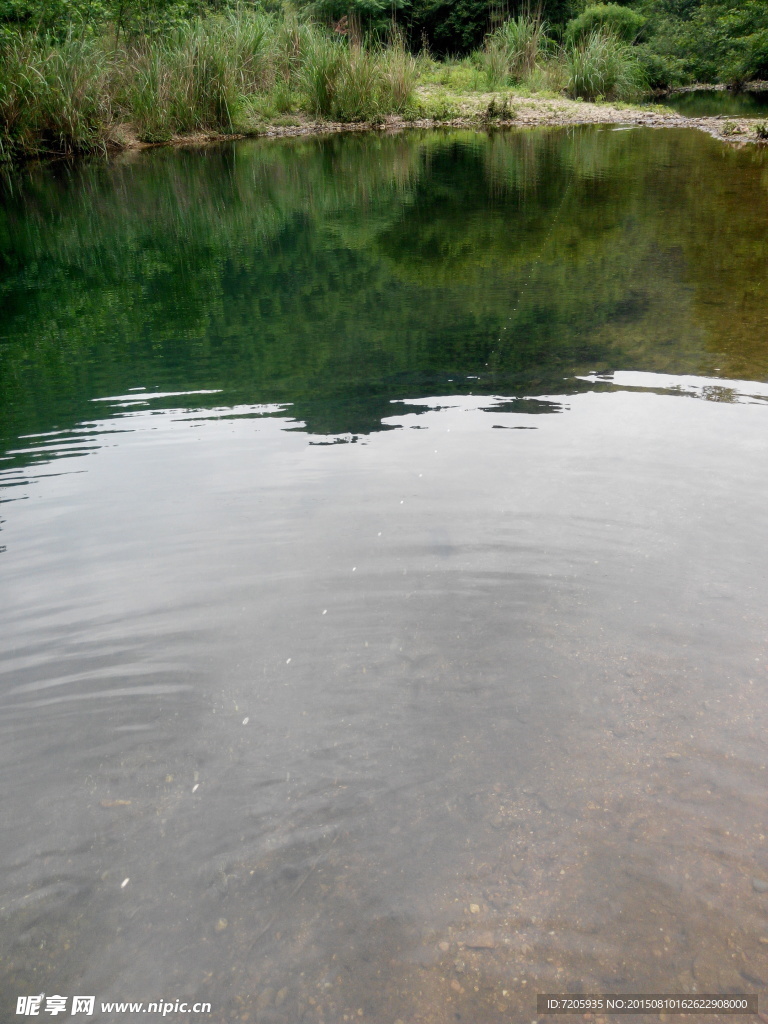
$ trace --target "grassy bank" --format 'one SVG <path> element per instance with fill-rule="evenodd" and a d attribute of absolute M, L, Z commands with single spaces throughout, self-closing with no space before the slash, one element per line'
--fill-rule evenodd
<path fill-rule="evenodd" d="M 70 35 L 56 41 L 34 33 L 13 35 L 0 42 L 0 143 L 6 156 L 46 151 L 73 152 L 119 144 L 127 131 L 146 142 L 161 142 L 179 134 L 199 132 L 242 133 L 296 112 L 343 121 L 373 121 L 389 114 L 405 114 L 413 107 L 417 63 L 396 37 L 389 45 L 354 46 L 317 25 L 250 9 L 186 21 L 165 34 L 118 38 L 117 33 Z"/>
<path fill-rule="evenodd" d="M 116 33 L 72 35 L 56 41 L 34 33 L 12 36 L 0 44 L 0 141 L 6 154 L 46 151 L 73 152 L 120 144 L 126 131 L 147 142 L 163 142 L 178 134 L 200 132 L 241 133 L 294 112 L 346 121 L 373 120 L 386 114 L 404 114 L 412 103 L 416 78 L 415 62 L 397 39 L 390 46 L 350 46 L 345 39 L 309 23 L 252 10 L 242 10 L 186 21 L 164 34 L 118 38 Z"/>
<path fill-rule="evenodd" d="M 462 59 L 436 61 L 426 52 L 410 54 L 398 30 L 390 30 L 388 41 L 364 41 L 285 11 L 273 14 L 251 6 L 184 20 L 161 33 L 122 33 L 112 25 L 95 32 L 72 30 L 56 37 L 29 30 L 0 37 L 0 159 L 12 160 L 36 154 L 85 152 L 135 144 L 164 142 L 180 136 L 260 134 L 264 129 L 321 122 L 377 124 L 389 119 L 447 121 L 460 117 L 510 121 L 516 117 L 516 96 L 622 102 L 639 100 L 647 93 L 647 79 L 634 47 L 617 33 L 594 27 L 554 43 L 540 18 L 523 16 L 507 20 L 486 36 L 483 46 Z"/>
<path fill-rule="evenodd" d="M 71 31 L 59 39 L 32 30 L 0 39 L 0 146 L 5 159 L 42 152 L 82 152 L 124 143 L 129 136 L 147 142 L 162 142 L 180 134 L 201 133 L 246 134 L 301 116 L 348 123 L 380 121 L 393 115 L 407 119 L 450 116 L 438 96 L 419 96 L 417 86 L 445 79 L 473 93 L 501 90 L 514 85 L 592 97 L 628 99 L 641 95 L 645 82 L 630 47 L 610 34 L 594 32 L 566 47 L 552 45 L 540 20 L 526 17 L 509 20 L 487 37 L 484 47 L 459 62 L 437 63 L 426 54 L 412 55 L 396 30 L 386 42 L 362 42 L 290 13 L 271 14 L 255 8 L 241 8 L 184 21 L 163 33 L 123 35 L 113 27 L 97 33 Z"/>

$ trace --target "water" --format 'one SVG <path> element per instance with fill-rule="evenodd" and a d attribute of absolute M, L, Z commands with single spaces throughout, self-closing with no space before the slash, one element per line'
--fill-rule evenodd
<path fill-rule="evenodd" d="M 662 104 L 670 106 L 681 114 L 690 117 L 703 117 L 723 115 L 737 117 L 768 117 L 768 90 L 735 92 L 728 90 L 695 90 L 687 92 L 672 93 L 657 100 Z"/>
<path fill-rule="evenodd" d="M 482 134 L 452 132 L 245 143 L 193 151 L 154 150 L 104 162 L 32 168 L 6 188 L 2 216 L 0 665 L 2 790 L 0 980 L 3 1019 L 12 1019 L 20 994 L 96 995 L 95 1021 L 127 1020 L 102 1000 L 210 1000 L 212 1013 L 169 1013 L 164 1020 L 501 1024 L 534 1020 L 536 992 L 765 992 L 768 919 L 766 826 L 768 401 L 768 164 L 763 150 L 729 150 L 698 132 L 585 130 Z"/>

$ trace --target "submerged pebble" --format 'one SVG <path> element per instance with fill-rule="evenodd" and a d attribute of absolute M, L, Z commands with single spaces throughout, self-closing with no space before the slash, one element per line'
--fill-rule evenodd
<path fill-rule="evenodd" d="M 271 1005 L 275 993 L 273 988 L 267 986 L 260 994 L 257 1000 L 257 1010 L 262 1011 Z"/>

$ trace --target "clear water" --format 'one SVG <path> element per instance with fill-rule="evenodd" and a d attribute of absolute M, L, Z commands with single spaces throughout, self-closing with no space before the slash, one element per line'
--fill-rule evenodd
<path fill-rule="evenodd" d="M 765 992 L 768 853 L 766 842 L 768 610 L 768 162 L 764 150 L 729 150 L 699 132 L 582 130 L 481 134 L 453 132 L 239 143 L 213 149 L 135 153 L 111 162 L 33 168 L 7 186 L 2 206 L 0 381 L 0 758 L 3 830 L 0 834 L 0 1001 L 9 1020 L 20 994 L 95 994 L 97 1021 L 133 1019 L 100 1007 L 101 1000 L 210 1000 L 210 1015 L 171 1013 L 164 1020 L 501 1024 L 535 1020 L 536 992 Z"/>
<path fill-rule="evenodd" d="M 688 92 L 673 93 L 658 100 L 662 104 L 670 106 L 681 114 L 690 117 L 703 117 L 723 115 L 738 117 L 768 117 L 768 90 L 735 92 L 728 90 L 696 90 Z"/>

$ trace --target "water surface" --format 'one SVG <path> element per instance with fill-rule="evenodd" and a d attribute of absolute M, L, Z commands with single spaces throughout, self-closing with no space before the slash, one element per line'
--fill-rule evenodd
<path fill-rule="evenodd" d="M 101 1000 L 209 999 L 212 1015 L 168 1015 L 165 1020 L 501 1024 L 534 1020 L 536 991 L 765 992 L 768 858 L 766 839 L 768 396 L 768 166 L 763 150 L 730 150 L 698 132 L 585 130 L 478 134 L 453 132 L 237 143 L 213 149 L 135 153 L 114 161 L 32 168 L 7 186 L 2 209 L 0 359 L 0 761 L 2 780 L 0 999 L 10 1020 L 19 994 L 93 994 Z M 126 1019 L 98 1008 L 94 1020 Z"/>
<path fill-rule="evenodd" d="M 671 93 L 657 101 L 671 107 L 683 115 L 690 117 L 725 116 L 742 117 L 768 117 L 768 90 L 742 91 L 701 89 L 684 92 Z"/>

